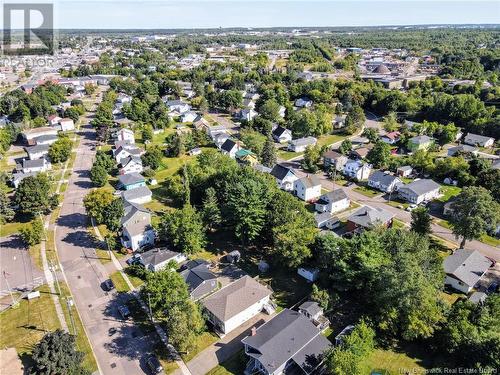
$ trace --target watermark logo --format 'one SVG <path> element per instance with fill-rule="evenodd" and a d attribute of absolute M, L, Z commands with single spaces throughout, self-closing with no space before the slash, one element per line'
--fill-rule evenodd
<path fill-rule="evenodd" d="M 3 25 L 2 50 L 4 55 L 53 55 L 55 42 L 54 29 L 54 15 L 53 4 L 47 3 L 3 3 Z"/>

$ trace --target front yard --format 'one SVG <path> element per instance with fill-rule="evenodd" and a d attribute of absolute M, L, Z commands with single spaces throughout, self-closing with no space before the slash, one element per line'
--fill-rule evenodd
<path fill-rule="evenodd" d="M 379 191 L 371 188 L 364 184 L 362 185 L 358 185 L 353 189 L 359 193 L 371 198 L 374 197 L 378 196 L 382 194 L 383 193 Z"/>
<path fill-rule="evenodd" d="M 456 196 L 460 193 L 462 189 L 460 187 L 447 185 L 442 185 L 440 189 L 442 196 L 438 198 L 438 202 L 439 201 L 443 203 L 447 202 L 448 200 Z"/>

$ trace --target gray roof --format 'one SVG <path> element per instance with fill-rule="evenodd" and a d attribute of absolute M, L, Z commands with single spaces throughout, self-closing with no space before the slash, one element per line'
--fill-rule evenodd
<path fill-rule="evenodd" d="M 345 157 L 344 155 L 336 151 L 332 150 L 327 150 L 327 151 L 323 153 L 323 158 L 331 159 L 335 159 L 339 158 L 343 156 Z"/>
<path fill-rule="evenodd" d="M 48 151 L 50 147 L 48 144 L 40 144 L 42 145 L 37 145 L 29 147 L 24 147 L 25 151 L 29 154 L 34 153 L 44 152 L 48 152 Z"/>
<path fill-rule="evenodd" d="M 467 145 L 463 144 L 465 145 L 461 145 L 449 148 L 448 150 L 448 154 L 452 156 L 454 155 L 458 152 L 467 152 L 472 153 L 478 151 L 478 150 L 476 147 Z"/>
<path fill-rule="evenodd" d="M 432 138 L 426 135 L 419 135 L 421 136 L 416 136 L 412 138 L 410 138 L 410 142 L 414 144 L 425 144 L 433 140 Z"/>
<path fill-rule="evenodd" d="M 142 165 L 142 161 L 140 157 L 133 156 L 130 156 L 120 159 L 119 163 L 123 168 L 131 162 L 134 162 L 138 164 Z"/>
<path fill-rule="evenodd" d="M 43 167 L 45 164 L 45 159 L 41 158 L 43 159 L 37 159 L 33 160 L 25 159 L 22 161 L 22 167 L 23 169 L 28 168 L 36 168 Z"/>
<path fill-rule="evenodd" d="M 302 182 L 306 188 L 311 188 L 322 184 L 321 183 L 320 179 L 317 176 L 311 175 L 312 176 L 307 176 L 303 177 L 298 180 Z"/>
<path fill-rule="evenodd" d="M 467 299 L 471 302 L 475 304 L 481 303 L 485 301 L 487 297 L 487 294 L 483 292 L 479 292 L 475 291 L 477 292 L 473 292 L 471 296 Z"/>
<path fill-rule="evenodd" d="M 399 190 L 403 190 L 407 189 L 411 191 L 417 195 L 418 196 L 440 188 L 439 184 L 430 179 L 419 179 L 421 180 L 416 180 L 408 184 L 404 185 L 399 188 Z"/>
<path fill-rule="evenodd" d="M 406 165 L 408 166 L 402 166 L 397 168 L 398 171 L 408 171 L 413 169 L 412 166 Z"/>
<path fill-rule="evenodd" d="M 320 197 L 317 203 L 323 204 L 327 204 L 333 202 L 337 202 L 347 198 L 349 198 L 343 189 L 336 189 L 332 191 L 331 191 L 320 196 Z"/>
<path fill-rule="evenodd" d="M 328 212 L 324 212 L 320 213 L 316 213 L 314 214 L 314 218 L 318 227 L 322 224 L 329 220 L 333 218 L 333 216 Z"/>
<path fill-rule="evenodd" d="M 369 178 L 370 181 L 378 182 L 383 185 L 387 186 L 391 185 L 394 181 L 394 180 L 399 179 L 399 178 L 388 173 L 384 173 L 383 171 L 379 171 L 377 170 L 370 175 Z"/>
<path fill-rule="evenodd" d="M 273 373 L 279 368 L 292 359 L 307 374 L 311 373 L 323 360 L 323 354 L 332 344 L 323 336 L 315 325 L 306 317 L 300 313 L 286 308 L 282 312 L 256 330 L 256 334 L 252 336 L 248 336 L 242 340 L 242 343 L 256 349 L 256 353 L 252 352 L 248 354 L 257 359 L 269 373 Z"/>
<path fill-rule="evenodd" d="M 492 139 L 492 137 L 484 136 L 471 133 L 468 133 L 465 138 L 466 143 L 467 142 L 471 142 L 476 144 L 479 143 L 484 143 L 491 139 Z"/>
<path fill-rule="evenodd" d="M 305 311 L 311 315 L 312 316 L 316 315 L 316 314 L 324 312 L 323 311 L 323 310 L 319 305 L 317 302 L 311 301 L 306 301 L 299 306 L 299 311 Z"/>
<path fill-rule="evenodd" d="M 148 196 L 151 196 L 152 194 L 151 190 L 146 186 L 142 186 L 129 190 L 123 191 L 122 194 L 122 198 L 127 201 Z"/>
<path fill-rule="evenodd" d="M 160 249 L 156 248 L 145 252 L 140 255 L 141 261 L 144 265 L 151 265 L 155 266 L 175 259 L 179 254 L 179 253 L 165 249 Z"/>
<path fill-rule="evenodd" d="M 118 177 L 119 181 L 120 184 L 124 186 L 131 185 L 137 183 L 146 181 L 145 180 L 145 179 L 141 174 L 137 173 L 133 172 L 135 173 L 124 174 L 126 175 L 121 175 Z"/>
<path fill-rule="evenodd" d="M 293 169 L 284 166 L 280 164 L 275 164 L 270 173 L 273 176 L 280 181 L 284 179 L 289 172 L 295 175 L 297 174 L 293 171 Z"/>
<path fill-rule="evenodd" d="M 386 223 L 394 217 L 394 215 L 388 211 L 380 208 L 374 208 L 367 206 L 363 206 L 354 213 L 348 217 L 348 220 L 356 224 L 366 228 L 370 228 L 378 223 L 382 224 Z"/>
<path fill-rule="evenodd" d="M 123 225 L 127 226 L 129 221 L 133 216 L 136 212 L 141 212 L 145 213 L 150 214 L 150 211 L 141 205 L 129 202 L 124 202 L 124 214 L 122 218 L 121 219 L 121 225 Z"/>
<path fill-rule="evenodd" d="M 478 282 L 481 277 L 491 265 L 491 261 L 482 255 L 476 250 L 458 249 L 444 260 L 443 265 L 445 273 L 451 275 L 457 279 L 472 287 Z"/>
<path fill-rule="evenodd" d="M 290 143 L 296 146 L 301 146 L 306 145 L 304 146 L 316 144 L 317 140 L 316 138 L 312 137 L 304 137 L 306 138 L 301 138 L 293 140 Z"/>
<path fill-rule="evenodd" d="M 36 142 L 41 142 L 46 141 L 57 140 L 58 138 L 58 136 L 56 135 L 42 135 L 35 138 L 34 138 Z"/>
<path fill-rule="evenodd" d="M 190 268 L 185 269 L 180 273 L 183 278 L 188 286 L 190 293 L 201 285 L 204 281 L 216 279 L 218 277 L 209 270 L 207 264 L 198 264 L 197 266 Z"/>
<path fill-rule="evenodd" d="M 272 169 L 261 164 L 256 164 L 252 167 L 256 170 L 263 173 L 270 173 Z"/>
<path fill-rule="evenodd" d="M 208 297 L 202 302 L 205 308 L 211 312 L 215 317 L 224 322 L 240 313 L 272 293 L 270 289 L 260 283 L 247 275 L 235 281 Z"/>

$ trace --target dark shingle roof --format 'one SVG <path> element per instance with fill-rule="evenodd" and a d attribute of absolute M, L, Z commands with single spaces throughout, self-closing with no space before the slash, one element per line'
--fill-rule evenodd
<path fill-rule="evenodd" d="M 233 149 L 236 144 L 234 141 L 228 138 L 228 140 L 227 138 L 223 144 L 222 143 L 221 150 L 228 152 L 229 152 Z"/>
<path fill-rule="evenodd" d="M 349 198 L 343 189 L 336 189 L 334 190 L 324 194 L 320 197 L 320 200 L 322 200 L 326 202 L 337 202 L 347 198 Z"/>
<path fill-rule="evenodd" d="M 421 195 L 440 188 L 440 185 L 430 179 L 419 179 L 421 180 L 416 180 L 406 185 L 401 186 L 399 190 L 407 189 L 419 196 Z"/>
<path fill-rule="evenodd" d="M 270 173 L 273 176 L 279 180 L 283 180 L 288 173 L 290 172 L 294 174 L 295 176 L 295 174 L 292 169 L 279 164 L 275 164 Z"/>
<path fill-rule="evenodd" d="M 291 359 L 308 374 L 323 360 L 323 354 L 331 345 L 329 341 L 325 338 L 311 321 L 302 314 L 292 310 L 284 309 L 281 313 L 257 329 L 255 335 L 244 338 L 242 343 L 256 349 L 260 354 L 252 352 L 249 354 L 255 358 L 263 365 L 267 372 L 273 373 L 279 368 Z"/>
<path fill-rule="evenodd" d="M 118 177 L 119 181 L 119 183 L 123 186 L 131 185 L 137 183 L 144 182 L 145 178 L 141 175 L 138 173 L 128 173 L 130 174 L 121 175 Z"/>
<path fill-rule="evenodd" d="M 356 224 L 366 228 L 370 228 L 378 223 L 385 224 L 395 216 L 393 214 L 383 209 L 379 208 L 373 208 L 368 206 L 364 206 L 359 209 L 354 213 L 348 217 L 348 220 Z"/>
<path fill-rule="evenodd" d="M 122 194 L 122 198 L 127 201 L 148 196 L 151 196 L 152 194 L 151 190 L 146 186 L 142 186 L 129 190 L 123 191 Z"/>
<path fill-rule="evenodd" d="M 385 173 L 381 171 L 375 171 L 369 176 L 369 180 L 371 181 L 378 182 L 383 185 L 388 186 L 395 180 L 399 178 L 388 173 Z"/>
<path fill-rule="evenodd" d="M 200 264 L 195 267 L 183 270 L 180 274 L 184 279 L 187 285 L 190 292 L 194 290 L 204 282 L 204 281 L 216 279 L 216 275 L 211 272 L 208 268 L 206 264 Z"/>
<path fill-rule="evenodd" d="M 141 260 L 144 265 L 151 265 L 155 266 L 164 262 L 172 260 L 179 255 L 179 253 L 165 249 L 152 249 L 141 254 L 140 256 Z"/>

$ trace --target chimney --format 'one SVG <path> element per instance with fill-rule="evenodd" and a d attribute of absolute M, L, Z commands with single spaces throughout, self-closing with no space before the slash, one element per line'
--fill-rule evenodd
<path fill-rule="evenodd" d="M 254 325 L 251 329 L 251 336 L 255 336 L 256 334 L 257 329 L 256 328 Z"/>

